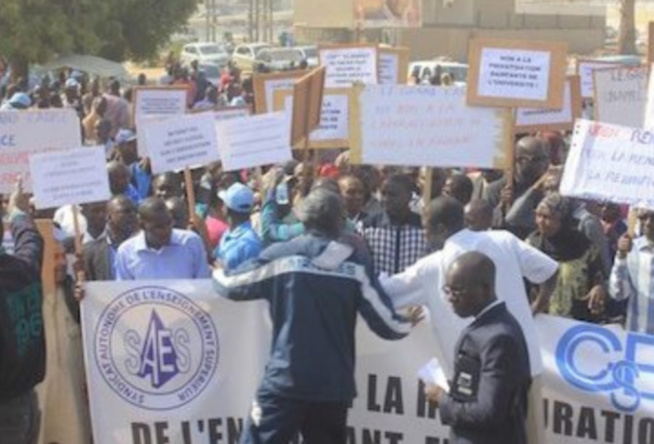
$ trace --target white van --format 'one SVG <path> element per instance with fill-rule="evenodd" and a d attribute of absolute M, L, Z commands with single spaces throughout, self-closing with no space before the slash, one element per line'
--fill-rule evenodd
<path fill-rule="evenodd" d="M 440 67 L 441 74 L 448 73 L 452 78 L 455 84 L 465 84 L 467 81 L 468 65 L 466 64 L 455 62 L 439 60 L 425 60 L 423 61 L 417 61 L 409 63 L 409 76 L 412 76 L 415 72 L 420 81 L 429 81 L 437 71 L 437 67 Z"/>

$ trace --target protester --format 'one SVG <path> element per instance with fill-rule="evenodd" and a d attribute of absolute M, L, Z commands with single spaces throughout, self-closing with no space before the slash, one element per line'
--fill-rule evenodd
<path fill-rule="evenodd" d="M 443 424 L 451 426 L 450 443 L 473 444 L 527 444 L 526 423 L 528 394 L 531 381 L 530 365 L 526 342 L 520 325 L 495 294 L 496 267 L 490 258 L 480 253 L 470 252 L 462 255 L 449 266 L 446 276 L 445 292 L 456 314 L 463 318 L 474 317 L 474 321 L 461 335 L 455 352 L 454 375 L 449 393 L 437 386 L 429 386 L 426 390 L 429 400 L 439 406 L 439 415 Z"/>
<path fill-rule="evenodd" d="M 342 176 L 338 181 L 338 183 L 345 207 L 348 219 L 355 225 L 367 218 L 367 214 L 363 211 L 364 203 L 364 186 L 360 179 L 355 176 Z"/>
<path fill-rule="evenodd" d="M 227 220 L 229 224 L 229 229 L 222 237 L 215 254 L 217 261 L 226 270 L 234 270 L 243 263 L 258 257 L 262 249 L 262 242 L 252 228 L 250 220 L 250 215 L 254 205 L 254 195 L 251 189 L 241 183 L 235 183 L 228 190 L 221 192 L 220 198 L 224 203 L 227 213 Z"/>
<path fill-rule="evenodd" d="M 471 179 L 465 175 L 461 174 L 451 174 L 446 180 L 442 190 L 443 195 L 455 198 L 465 206 L 470 202 L 473 192 L 473 184 Z"/>
<path fill-rule="evenodd" d="M 138 205 L 141 199 L 137 191 L 131 183 L 131 174 L 129 168 L 123 163 L 116 161 L 112 161 L 107 164 L 107 169 L 109 177 L 110 190 L 113 196 L 124 194 L 137 205 Z"/>
<path fill-rule="evenodd" d="M 167 172 L 155 176 L 152 181 L 152 192 L 153 196 L 166 200 L 175 197 L 179 197 L 184 196 L 181 179 L 178 174 L 171 172 Z"/>
<path fill-rule="evenodd" d="M 98 121 L 105 117 L 107 106 L 107 100 L 103 97 L 97 97 L 93 99 L 90 111 L 82 121 L 82 125 L 84 130 L 84 138 L 90 143 L 98 143 L 102 144 L 103 140 L 98 139 L 95 129 Z M 108 134 L 110 133 L 111 127 L 110 128 L 111 122 L 109 122 L 109 129 Z"/>
<path fill-rule="evenodd" d="M 492 226 L 493 208 L 485 201 L 481 199 L 473 199 L 464 207 L 464 218 L 466 227 L 473 231 L 485 231 L 490 230 Z"/>
<path fill-rule="evenodd" d="M 357 312 L 361 314 L 374 332 L 387 339 L 399 339 L 408 334 L 412 323 L 417 321 L 420 312 L 413 312 L 411 319 L 404 319 L 394 312 L 387 297 L 379 287 L 374 276 L 369 273 L 370 266 L 362 261 L 351 246 L 337 242 L 342 230 L 344 209 L 339 195 L 321 187 L 310 193 L 303 202 L 301 215 L 307 234 L 286 243 L 275 245 L 263 251 L 257 261 L 232 273 L 217 272 L 214 277 L 216 292 L 233 300 L 267 299 L 273 314 L 273 342 L 271 356 L 246 425 L 242 442 L 289 442 L 299 430 L 307 442 L 343 443 L 346 439 L 347 410 L 356 393 L 354 374 L 354 337 Z"/>
<path fill-rule="evenodd" d="M 83 233 L 82 242 L 84 244 L 106 237 L 106 233 L 107 211 L 106 202 L 98 202 L 81 205 L 81 213 L 86 223 L 86 229 Z"/>
<path fill-rule="evenodd" d="M 129 129 L 120 129 L 116 135 L 115 140 L 115 159 L 125 164 L 129 169 L 131 173 L 131 182 L 141 200 L 149 196 L 151 189 L 152 176 L 151 178 L 149 158 L 138 159 L 137 138 L 136 133 Z"/>
<path fill-rule="evenodd" d="M 624 234 L 620 239 L 617 246 L 618 251 L 610 276 L 610 296 L 617 300 L 628 300 L 626 328 L 630 331 L 648 334 L 654 334 L 654 311 L 653 307 L 654 295 L 652 288 L 654 269 L 652 262 L 652 250 L 654 243 L 654 211 L 640 209 L 638 215 L 641 226 L 642 236 L 632 240 L 628 234 Z"/>
<path fill-rule="evenodd" d="M 555 290 L 551 299 L 548 312 L 553 315 L 567 317 L 589 322 L 599 322 L 602 318 L 606 296 L 604 285 L 606 277 L 599 253 L 585 236 L 575 228 L 576 224 L 572 216 L 572 207 L 570 201 L 556 193 L 546 196 L 536 209 L 536 218 L 537 230 L 528 237 L 528 243 L 558 262 L 560 271 Z"/>
<path fill-rule="evenodd" d="M 124 99 L 120 97 L 120 84 L 117 80 L 113 80 L 108 85 L 107 90 L 103 96 L 107 102 L 107 107 L 105 117 L 111 122 L 111 136 L 114 137 L 120 128 L 128 128 L 130 125 L 130 117 L 129 104 Z"/>
<path fill-rule="evenodd" d="M 40 423 L 38 400 L 33 388 L 43 380 L 45 373 L 46 355 L 42 311 L 42 291 L 41 270 L 44 247 L 43 240 L 29 215 L 29 205 L 19 183 L 11 196 L 7 208 L 8 218 L 12 236 L 15 243 L 13 255 L 8 255 L 0 246 L 0 320 L 0 372 L 0 438 L 3 442 L 15 444 L 36 444 L 39 436 Z M 0 217 L 0 233 L 5 231 Z"/>
<path fill-rule="evenodd" d="M 412 194 L 412 183 L 409 177 L 405 175 L 392 175 L 382 184 L 382 205 L 385 211 L 375 217 L 369 217 L 363 221 L 361 232 L 370 248 L 374 260 L 375 272 L 393 274 L 402 272 L 427 253 L 427 246 L 421 224 L 420 216 L 412 212 L 409 206 Z"/>
<path fill-rule="evenodd" d="M 22 92 L 16 92 L 9 97 L 11 98 L 0 107 L 0 111 L 12 111 L 23 110 L 27 109 L 31 106 L 32 102 L 28 95 Z"/>
<path fill-rule="evenodd" d="M 627 224 L 622 220 L 620 207 L 618 205 L 606 202 L 600 206 L 600 216 L 602 229 L 607 239 L 609 250 L 609 255 L 612 266 L 618 250 L 618 241 L 628 230 Z"/>
<path fill-rule="evenodd" d="M 190 217 L 188 209 L 188 205 L 184 198 L 178 196 L 174 196 L 165 200 L 165 204 L 169 211 L 173 221 L 173 228 L 184 230 L 189 229 Z"/>

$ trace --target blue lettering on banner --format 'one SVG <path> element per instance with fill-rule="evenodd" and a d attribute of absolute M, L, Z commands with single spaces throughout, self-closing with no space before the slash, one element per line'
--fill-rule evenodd
<path fill-rule="evenodd" d="M 560 339 L 556 349 L 556 360 L 559 371 L 566 382 L 580 390 L 593 393 L 602 392 L 609 393 L 612 404 L 617 409 L 624 412 L 635 412 L 643 400 L 654 401 L 654 392 L 645 391 L 642 386 L 654 376 L 654 361 L 642 359 L 654 352 L 654 336 L 635 333 L 628 333 L 623 343 L 616 333 L 604 327 L 587 324 L 571 328 Z M 581 359 L 580 347 L 593 350 L 593 360 Z"/>
<path fill-rule="evenodd" d="M 151 410 L 170 410 L 185 405 L 203 392 L 212 380 L 219 362 L 219 341 L 216 327 L 210 314 L 186 296 L 171 289 L 160 287 L 139 287 L 121 294 L 108 304 L 101 315 L 95 331 L 94 352 L 97 366 L 105 382 L 113 392 L 124 400 L 138 407 Z"/>

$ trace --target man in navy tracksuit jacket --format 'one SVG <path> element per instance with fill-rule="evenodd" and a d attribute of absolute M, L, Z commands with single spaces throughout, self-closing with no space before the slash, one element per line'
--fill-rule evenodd
<path fill-rule="evenodd" d="M 400 339 L 407 335 L 418 316 L 407 319 L 395 313 L 389 299 L 371 273 L 371 264 L 363 261 L 361 253 L 349 244 L 338 242 L 344 214 L 340 197 L 329 189 L 315 189 L 304 201 L 302 218 L 306 228 L 305 234 L 288 242 L 274 245 L 262 252 L 258 259 L 229 274 L 218 272 L 214 275 L 215 288 L 219 294 L 234 300 L 265 299 L 269 301 L 273 325 L 273 339 L 271 356 L 251 410 L 242 443 L 287 444 L 299 430 L 307 444 L 345 443 L 347 410 L 356 395 L 354 372 L 355 366 L 355 324 L 359 312 L 375 333 L 386 339 Z"/>

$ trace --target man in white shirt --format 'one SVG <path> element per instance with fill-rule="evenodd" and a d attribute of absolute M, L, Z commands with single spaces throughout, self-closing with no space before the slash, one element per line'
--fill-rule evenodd
<path fill-rule="evenodd" d="M 532 375 L 536 376 L 543 371 L 540 348 L 532 313 L 542 312 L 546 309 L 556 281 L 557 262 L 538 250 L 526 244 L 507 231 L 474 232 L 464 228 L 464 213 L 462 204 L 452 198 L 442 196 L 432 202 L 426 215 L 425 222 L 428 240 L 435 252 L 423 258 L 400 274 L 381 280 L 383 287 L 391 297 L 396 308 L 418 305 L 424 305 L 428 307 L 437 345 L 436 356 L 448 376 L 452 376 L 451 364 L 455 362 L 454 353 L 458 337 L 470 321 L 459 318 L 453 311 L 443 290 L 447 268 L 460 256 L 468 251 L 477 251 L 490 257 L 497 266 L 496 291 L 498 299 L 505 302 L 508 309 L 521 325 L 527 342 Z M 540 286 L 539 297 L 530 305 L 522 278 Z M 539 402 L 532 400 L 530 404 L 530 413 L 538 414 L 541 407 Z M 543 416 L 539 415 L 535 417 L 540 420 Z"/>

